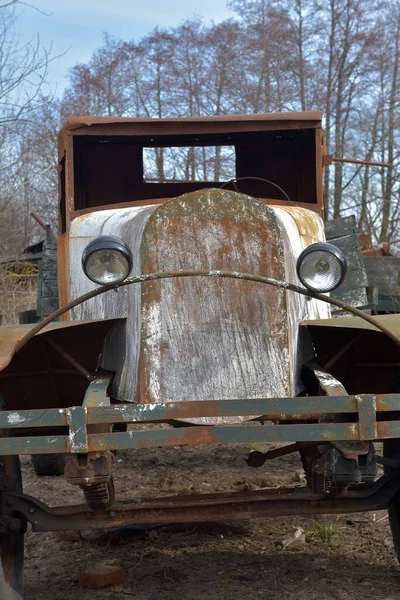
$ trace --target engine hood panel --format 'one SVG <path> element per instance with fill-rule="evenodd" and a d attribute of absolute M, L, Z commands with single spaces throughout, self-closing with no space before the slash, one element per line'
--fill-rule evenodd
<path fill-rule="evenodd" d="M 72 310 L 72 320 L 126 317 L 126 339 L 120 342 L 120 369 L 112 395 L 122 401 L 156 402 L 240 398 L 254 398 L 296 395 L 300 389 L 299 368 L 311 347 L 299 352 L 298 333 L 300 320 L 329 317 L 329 305 L 280 289 L 247 281 L 212 278 L 193 278 L 156 281 L 126 287 L 117 292 L 108 292 Z M 83 273 L 80 263 L 83 249 L 91 239 L 102 234 L 118 235 L 131 247 L 134 258 L 132 275 L 165 270 L 198 269 L 245 271 L 298 284 L 295 268 L 298 255 L 310 243 L 324 240 L 322 221 L 316 213 L 303 208 L 271 207 L 251 197 L 227 190 L 207 189 L 181 196 L 162 205 L 98 211 L 73 219 L 69 236 L 69 297 L 74 298 L 96 287 Z"/>

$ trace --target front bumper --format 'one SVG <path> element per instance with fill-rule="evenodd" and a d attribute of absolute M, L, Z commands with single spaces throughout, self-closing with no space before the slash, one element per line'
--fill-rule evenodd
<path fill-rule="evenodd" d="M 66 453 L 79 454 L 96 453 L 108 450 L 129 449 L 209 443 L 310 442 L 379 440 L 400 437 L 400 395 L 339 395 L 310 397 L 141 404 L 111 405 L 107 393 L 110 376 L 96 378 L 88 387 L 83 406 L 58 409 L 9 411 L 0 413 L 0 450 L 0 455 Z M 345 490 L 340 496 L 327 496 L 299 487 L 236 492 L 155 498 L 129 504 L 116 502 L 107 508 L 94 510 L 87 505 L 78 506 L 50 507 L 31 497 L 16 493 L 11 482 L 0 480 L 0 493 L 11 519 L 19 518 L 22 528 L 27 520 L 35 531 L 93 529 L 139 524 L 192 522 L 227 519 L 249 519 L 257 517 L 357 512 L 386 509 L 400 490 L 399 470 L 395 468 L 366 488 Z M 178 427 L 173 429 L 147 425 L 198 417 L 255 415 L 264 415 L 255 421 L 239 425 Z M 132 423 L 136 426 L 129 432 L 99 433 L 115 423 Z M 46 429 L 59 428 L 67 433 L 63 435 L 46 435 Z"/>
<path fill-rule="evenodd" d="M 214 443 L 298 442 L 368 441 L 400 438 L 400 394 L 371 395 L 339 395 L 308 397 L 203 401 L 154 404 L 133 404 L 111 405 L 107 393 L 110 376 L 96 378 L 89 386 L 83 405 L 57 409 L 7 411 L 0 413 L 0 455 L 68 453 L 81 454 L 100 451 Z M 148 423 L 159 424 L 191 418 L 263 415 L 256 419 L 237 425 L 200 426 L 169 428 L 145 427 Z M 104 432 L 104 424 L 137 424 L 134 429 L 126 432 L 96 433 L 96 429 Z M 55 428 L 64 428 L 62 435 L 45 435 Z"/>

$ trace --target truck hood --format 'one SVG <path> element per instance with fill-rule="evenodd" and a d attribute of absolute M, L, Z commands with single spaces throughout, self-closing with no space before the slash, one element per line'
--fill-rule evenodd
<path fill-rule="evenodd" d="M 329 317 L 329 308 L 326 304 L 280 289 L 237 280 L 192 278 L 184 280 L 155 281 L 127 287 L 117 293 L 112 291 L 70 311 L 73 319 L 127 317 L 127 337 L 120 359 L 121 368 L 113 392 L 118 400 L 146 402 L 294 396 L 301 390 L 299 374 L 300 365 L 312 349 L 304 344 L 300 353 L 298 335 L 300 321 L 306 318 Z M 206 189 L 173 199 L 162 205 L 98 211 L 77 218 L 71 224 L 69 244 L 70 268 L 70 299 L 96 287 L 83 274 L 80 265 L 82 251 L 89 241 L 99 234 L 119 235 L 131 247 L 134 257 L 133 275 L 168 270 L 197 269 L 245 271 L 298 284 L 296 262 L 301 251 L 310 244 L 324 239 L 322 219 L 312 211 L 296 207 L 271 207 L 249 196 L 221 189 Z"/>

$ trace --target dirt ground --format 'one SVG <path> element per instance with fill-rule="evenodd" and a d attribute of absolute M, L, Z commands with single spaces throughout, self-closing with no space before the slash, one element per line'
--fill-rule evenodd
<path fill-rule="evenodd" d="M 168 526 L 141 535 L 115 536 L 102 532 L 81 532 L 81 536 L 69 533 L 28 533 L 26 549 L 26 600 L 125 600 L 129 599 L 142 600 L 340 600 L 396 600 L 400 598 L 400 571 L 395 556 L 386 512 L 316 518 L 299 518 L 259 519 L 252 522 L 229 522 Z M 119 453 L 116 472 L 117 497 L 121 499 L 190 493 L 278 487 L 284 485 L 301 485 L 302 475 L 301 464 L 295 455 L 277 459 L 258 469 L 249 468 L 244 460 L 251 449 L 242 445 L 229 445 L 142 450 Z M 25 492 L 46 501 L 51 505 L 82 503 L 81 492 L 60 478 L 35 477 L 29 458 L 22 459 Z M 79 575 L 86 567 L 100 562 L 122 566 L 127 572 L 126 582 L 119 586 L 93 591 L 80 588 L 77 583 Z M 291 544 L 285 534 L 290 534 L 299 527 L 305 532 Z"/>

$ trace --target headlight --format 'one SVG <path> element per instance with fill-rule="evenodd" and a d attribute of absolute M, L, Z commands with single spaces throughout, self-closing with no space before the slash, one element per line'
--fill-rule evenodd
<path fill-rule="evenodd" d="M 319 292 L 328 292 L 333 290 L 341 284 L 346 273 L 347 267 L 346 261 L 341 251 L 335 245 L 328 243 L 315 243 L 306 248 L 300 255 L 297 262 L 297 274 L 302 284 L 309 290 Z"/>
<path fill-rule="evenodd" d="M 132 268 L 132 255 L 131 251 L 125 242 L 117 236 L 99 236 L 90 242 L 86 247 L 82 255 L 82 267 L 86 276 L 96 284 L 104 285 L 122 282 L 129 274 Z"/>

